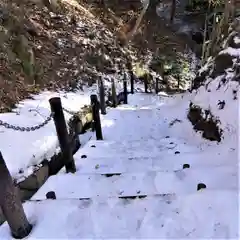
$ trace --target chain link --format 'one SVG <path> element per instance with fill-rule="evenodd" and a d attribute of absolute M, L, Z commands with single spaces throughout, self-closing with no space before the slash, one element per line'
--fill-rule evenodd
<path fill-rule="evenodd" d="M 78 113 L 80 111 L 72 111 L 67 109 L 63 107 L 61 108 L 66 112 L 71 115 L 74 115 Z"/>
<path fill-rule="evenodd" d="M 67 109 L 63 107 L 62 106 L 63 111 L 67 112 L 68 114 L 73 115 L 77 114 L 81 111 L 72 111 Z M 94 103 L 92 104 L 88 105 L 91 107 L 93 107 Z M 98 100 L 98 104 L 101 104 L 99 102 Z"/>
<path fill-rule="evenodd" d="M 43 127 L 48 124 L 51 120 L 53 116 L 52 112 L 50 115 L 45 121 L 38 125 L 30 127 L 22 127 L 10 124 L 1 120 L 0 121 L 0 126 L 2 126 L 8 129 L 11 129 L 16 131 L 29 132 L 37 130 Z"/>
<path fill-rule="evenodd" d="M 29 127 L 23 127 L 10 124 L 1 120 L 0 121 L 0 126 L 2 126 L 8 129 L 11 129 L 16 131 L 29 132 L 37 130 L 43 127 L 48 124 L 51 120 L 53 116 L 53 113 L 51 113 L 47 119 L 46 117 L 46 120 L 40 124 L 35 126 Z M 75 115 L 76 114 L 80 112 L 78 111 L 72 111 L 67 109 L 63 107 L 63 110 L 69 114 L 71 115 Z M 91 106 L 92 107 L 94 104 L 91 105 Z"/>

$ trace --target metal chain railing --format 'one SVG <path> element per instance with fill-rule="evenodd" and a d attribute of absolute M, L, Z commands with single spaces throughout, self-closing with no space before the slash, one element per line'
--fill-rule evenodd
<path fill-rule="evenodd" d="M 79 114 L 77 113 L 81 112 L 81 110 L 78 111 L 74 111 L 67 109 L 63 107 L 62 106 L 63 111 L 64 111 L 69 114 L 72 115 Z M 92 104 L 91 106 L 91 104 L 88 106 L 92 107 L 94 105 Z"/>
<path fill-rule="evenodd" d="M 43 127 L 48 124 L 51 120 L 53 116 L 53 113 L 51 113 L 46 119 L 45 121 L 40 124 L 30 127 L 23 127 L 11 124 L 8 123 L 1 120 L 0 121 L 0 126 L 2 126 L 8 129 L 11 129 L 16 131 L 29 132 L 37 130 Z"/>
<path fill-rule="evenodd" d="M 63 111 L 67 112 L 68 114 L 73 115 L 77 114 L 79 111 L 72 111 L 67 109 L 63 107 L 62 106 Z"/>

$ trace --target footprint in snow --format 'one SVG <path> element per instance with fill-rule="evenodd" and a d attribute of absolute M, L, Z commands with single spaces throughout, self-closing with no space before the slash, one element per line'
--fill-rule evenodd
<path fill-rule="evenodd" d="M 183 180 L 186 176 L 186 173 L 181 170 L 178 170 L 174 171 L 174 172 L 176 176 L 179 180 Z"/>

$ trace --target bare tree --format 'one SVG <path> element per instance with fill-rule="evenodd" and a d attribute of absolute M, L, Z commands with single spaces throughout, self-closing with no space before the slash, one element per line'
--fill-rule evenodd
<path fill-rule="evenodd" d="M 219 50 L 219 46 L 222 41 L 228 34 L 229 24 L 231 19 L 233 19 L 234 9 L 234 0 L 224 0 L 224 7 L 223 12 L 221 16 L 217 16 L 217 7 L 215 3 L 214 8 L 213 17 L 214 19 L 212 28 L 212 32 L 211 32 L 209 41 L 206 43 L 204 40 L 204 46 L 202 54 L 202 64 L 204 64 L 208 57 L 215 54 Z M 205 24 L 205 34 L 207 30 L 207 24 Z M 214 3 L 216 2 L 211 2 L 211 0 L 209 0 L 209 5 Z"/>
<path fill-rule="evenodd" d="M 173 23 L 174 18 L 176 10 L 176 0 L 172 0 L 171 16 L 170 17 L 170 23 Z"/>
<path fill-rule="evenodd" d="M 126 45 L 134 36 L 139 28 L 141 22 L 149 6 L 149 1 L 151 0 L 142 0 L 143 9 L 141 10 L 140 14 L 136 20 L 137 21 L 131 22 L 126 24 L 121 27 L 118 33 L 118 39 L 119 39 L 121 44 L 124 45 Z"/>

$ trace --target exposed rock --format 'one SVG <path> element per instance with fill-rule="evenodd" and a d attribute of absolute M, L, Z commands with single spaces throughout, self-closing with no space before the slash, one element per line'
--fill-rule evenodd
<path fill-rule="evenodd" d="M 215 119 L 214 118 L 210 111 L 208 110 L 203 111 L 200 107 L 190 103 L 189 108 L 188 114 L 187 116 L 190 122 L 192 123 L 194 130 L 203 132 L 202 133 L 202 137 L 207 139 L 211 141 L 215 141 L 219 142 L 221 141 L 222 131 L 219 127 L 219 121 Z"/>
<path fill-rule="evenodd" d="M 226 69 L 232 67 L 233 63 L 233 58 L 235 57 L 227 53 L 223 53 L 216 56 L 214 63 L 214 67 L 213 71 L 211 75 L 211 77 L 216 77 L 224 73 Z"/>
<path fill-rule="evenodd" d="M 240 48 L 240 39 L 239 41 L 240 37 L 240 33 L 236 32 L 232 32 L 234 33 L 230 34 L 227 40 L 227 45 L 230 47 L 235 48 L 237 48 L 235 49 Z"/>
<path fill-rule="evenodd" d="M 198 89 L 199 87 L 205 83 L 208 73 L 208 71 L 204 71 L 204 72 L 199 73 L 195 78 L 193 81 L 192 87 L 192 91 L 194 89 Z"/>

